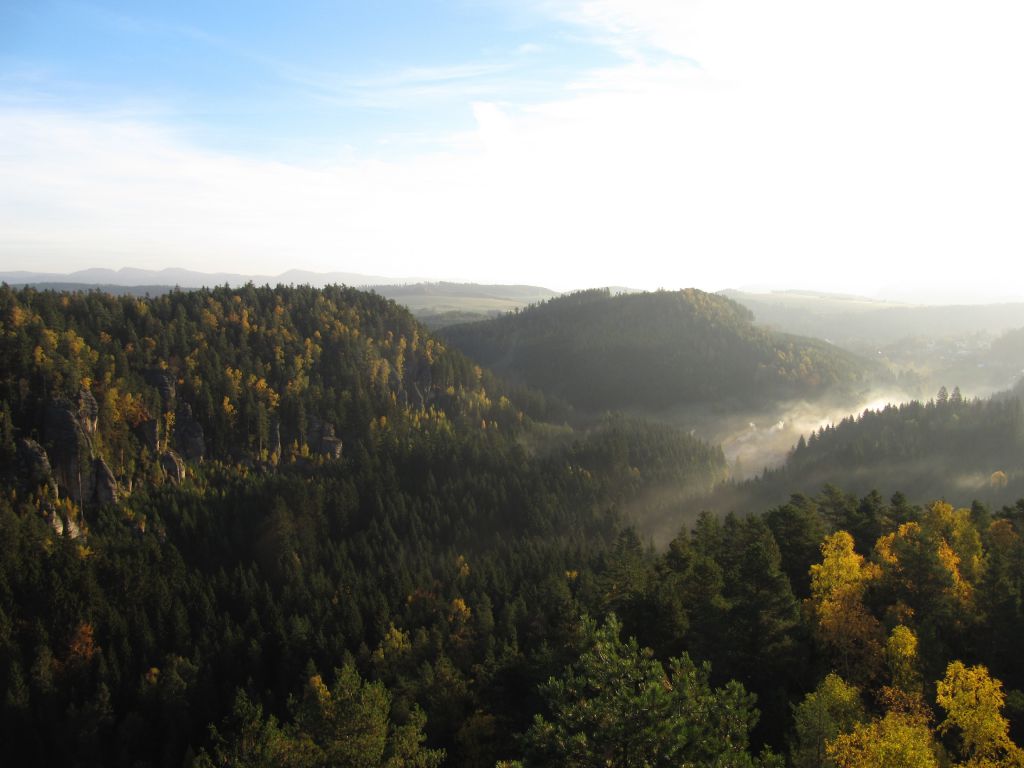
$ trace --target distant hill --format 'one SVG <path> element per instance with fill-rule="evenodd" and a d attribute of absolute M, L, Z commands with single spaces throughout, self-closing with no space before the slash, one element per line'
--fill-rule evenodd
<path fill-rule="evenodd" d="M 165 284 L 141 285 L 128 285 L 76 282 L 44 282 L 18 283 L 7 283 L 13 287 L 29 287 L 39 290 L 59 292 L 84 292 L 97 291 L 115 296 L 133 296 L 138 297 L 157 296 L 177 290 L 180 286 Z"/>
<path fill-rule="evenodd" d="M 842 345 L 885 345 L 908 337 L 939 338 L 983 333 L 997 335 L 1014 328 L 1024 327 L 1024 303 L 1010 303 L 979 305 L 922 306 L 872 300 L 860 297 L 801 291 L 782 291 L 762 294 L 728 290 L 720 293 L 750 309 L 757 322 L 785 332 L 812 335 Z"/>
<path fill-rule="evenodd" d="M 560 294 L 547 288 L 524 285 L 486 285 L 471 283 L 433 282 L 399 285 L 373 285 L 368 288 L 407 307 L 418 318 L 432 328 L 436 328 L 459 323 L 482 320 L 553 298 Z"/>
<path fill-rule="evenodd" d="M 519 312 L 483 322 L 449 327 L 442 334 L 450 343 L 499 374 L 564 399 L 585 412 L 632 408 L 656 410 L 697 403 L 727 403 L 754 407 L 789 398 L 812 398 L 865 387 L 878 369 L 871 363 L 822 341 L 774 332 L 754 325 L 752 313 L 731 299 L 693 289 L 678 291 L 613 295 L 607 290 L 591 290 L 560 297 Z"/>
<path fill-rule="evenodd" d="M 354 286 L 383 285 L 416 282 L 420 278 L 393 278 L 345 272 L 332 272 L 322 273 L 293 269 L 275 276 L 231 273 L 207 273 L 177 268 L 154 270 L 123 268 L 116 270 L 100 268 L 91 268 L 70 273 L 54 273 L 27 271 L 14 271 L 0 272 L 0 281 L 13 286 L 21 285 L 68 284 L 83 286 L 163 286 L 187 288 L 213 287 L 227 285 L 237 288 L 250 282 L 256 285 L 308 285 L 319 287 L 334 284 Z"/>
<path fill-rule="evenodd" d="M 1024 358 L 1019 354 L 1007 354 L 1010 348 L 1021 344 L 1012 340 L 1012 333 L 1024 327 L 1024 302 L 982 305 L 919 306 L 898 304 L 855 297 L 810 292 L 788 291 L 760 294 L 725 291 L 721 293 L 750 309 L 758 323 L 780 331 L 813 335 L 855 352 L 869 356 L 899 373 L 902 387 L 916 397 L 927 397 L 945 383 L 957 384 L 970 396 L 984 396 L 1009 388 L 1024 374 Z M 1002 334 L 1011 334 L 1010 341 L 998 341 Z"/>
<path fill-rule="evenodd" d="M 339 284 L 371 290 L 404 306 L 429 327 L 437 328 L 452 324 L 482 320 L 555 297 L 558 292 L 542 287 L 523 285 L 489 285 L 472 283 L 424 282 L 418 278 L 400 279 L 346 272 L 319 273 L 301 270 L 290 270 L 274 276 L 230 273 L 205 273 L 182 269 L 147 270 L 131 268 L 115 270 L 95 268 L 66 274 L 23 271 L 0 272 L 0 282 L 13 286 L 27 286 L 58 291 L 99 290 L 115 295 L 156 296 L 178 288 L 186 289 L 209 288 L 223 286 L 240 287 L 250 283 L 257 285 L 308 285 L 316 287 Z"/>

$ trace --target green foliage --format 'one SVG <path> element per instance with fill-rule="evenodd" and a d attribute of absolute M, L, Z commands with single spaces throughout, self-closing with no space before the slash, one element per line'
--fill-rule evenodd
<path fill-rule="evenodd" d="M 549 720 L 539 714 L 524 740 L 527 766 L 651 766 L 734 766 L 759 764 L 747 754 L 749 733 L 757 718 L 752 699 L 737 682 L 717 690 L 709 685 L 709 667 L 696 667 L 687 656 L 669 660 L 669 671 L 646 649 L 641 649 L 633 637 L 624 642 L 620 638 L 621 626 L 612 614 L 602 627 L 587 619 L 582 626 L 582 653 L 560 678 L 551 678 L 542 689 L 551 712 Z"/>
<path fill-rule="evenodd" d="M 905 497 L 851 496 L 832 486 L 814 498 L 794 494 L 764 515 L 701 515 L 661 553 L 626 523 L 657 518 L 678 531 L 681 505 L 725 475 L 723 453 L 676 429 L 614 414 L 581 429 L 541 421 L 559 409 L 548 396 L 509 387 L 423 330 L 405 311 L 375 295 L 343 288 L 246 288 L 141 297 L 0 290 L 0 749 L 17 764 L 180 766 L 198 754 L 199 765 L 437 765 L 443 749 L 448 764 L 481 767 L 525 758 L 528 764 L 751 764 L 750 748 L 781 747 L 796 726 L 794 745 L 843 741 L 822 723 L 842 721 L 849 755 L 896 734 L 907 744 L 931 715 L 922 698 L 954 657 L 985 664 L 1010 691 L 1024 687 L 1024 668 L 1016 641 L 1024 627 L 1024 503 L 999 510 L 909 505 Z M 866 678 L 862 699 L 876 702 L 874 722 L 853 725 L 837 684 L 805 696 L 827 673 L 836 647 L 815 629 L 821 612 L 799 611 L 797 597 L 834 603 L 838 640 L 871 629 L 890 675 Z M 636 299 L 637 323 L 654 307 L 669 328 L 683 316 L 718 323 L 708 342 L 722 364 L 745 315 L 711 297 L 683 294 Z M 69 498 L 69 468 L 87 471 L 103 462 L 119 484 L 119 499 Z M 837 554 L 863 577 L 821 581 L 821 546 L 843 540 Z M 929 419 L 970 422 L 976 405 L 950 396 L 944 406 L 924 406 Z M 593 311 L 609 298 L 596 294 L 566 301 Z M 944 739 L 954 742 L 967 721 L 951 713 Z M 968 761 L 1003 759 L 1011 750 L 989 754 L 972 745 Z M 578 630 L 578 615 L 619 617 Z M 1013 419 L 1013 407 L 993 405 L 989 417 Z M 314 671 L 341 666 L 329 687 Z M 182 473 L 167 448 L 186 454 Z"/>
<path fill-rule="evenodd" d="M 294 705 L 295 713 L 293 722 L 281 726 L 273 716 L 264 719 L 261 706 L 252 702 L 244 692 L 238 691 L 232 713 L 224 724 L 224 734 L 212 727 L 213 753 L 203 752 L 196 761 L 197 768 L 217 766 L 307 768 L 334 766 L 341 768 L 437 768 L 445 757 L 443 751 L 423 749 L 425 716 L 418 710 L 413 710 L 405 724 L 397 725 L 390 721 L 391 698 L 383 684 L 364 682 L 351 665 L 335 671 L 335 683 L 328 689 L 317 674 L 308 679 L 300 701 Z"/>
<path fill-rule="evenodd" d="M 813 692 L 808 693 L 800 704 L 794 708 L 794 739 L 790 757 L 793 768 L 834 768 L 836 762 L 827 755 L 827 744 L 841 733 L 852 731 L 856 725 L 866 719 L 866 713 L 857 688 L 847 683 L 836 674 L 828 674 Z"/>

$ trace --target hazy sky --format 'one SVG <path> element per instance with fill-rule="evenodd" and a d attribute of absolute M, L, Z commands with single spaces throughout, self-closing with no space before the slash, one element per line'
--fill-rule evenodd
<path fill-rule="evenodd" d="M 802 287 L 904 297 L 921 288 L 935 298 L 1024 297 L 1024 109 L 1024 4 L 1018 0 L 579 0 L 436 0 L 333 2 L 63 2 L 3 0 L 0 4 L 0 269 L 67 271 L 94 266 L 166 267 L 276 274 L 293 267 L 488 282 L 522 282 L 562 289 L 607 284 L 641 287 Z"/>

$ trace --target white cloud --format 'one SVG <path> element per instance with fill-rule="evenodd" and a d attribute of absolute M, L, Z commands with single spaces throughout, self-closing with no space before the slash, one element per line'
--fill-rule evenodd
<path fill-rule="evenodd" d="M 660 3 L 649 0 L 594 0 L 543 6 L 607 42 L 625 55 L 620 66 L 578 74 L 562 100 L 521 105 L 467 94 L 477 127 L 471 134 L 449 138 L 450 150 L 389 163 L 354 162 L 304 167 L 205 152 L 152 124 L 117 118 L 22 111 L 0 113 L 0 264 L 11 269 L 33 253 L 79 265 L 175 265 L 271 273 L 291 267 L 539 283 L 558 288 L 598 284 L 715 288 L 752 283 L 871 292 L 881 286 L 921 284 L 1006 294 L 1006 270 L 1023 256 L 1024 136 L 1022 13 L 1014 3 L 984 0 L 974 3 L 863 0 L 857 2 L 718 0 Z"/>

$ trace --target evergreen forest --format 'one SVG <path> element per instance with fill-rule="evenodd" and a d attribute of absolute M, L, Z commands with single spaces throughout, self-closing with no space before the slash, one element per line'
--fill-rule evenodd
<path fill-rule="evenodd" d="M 935 399 L 866 412 L 801 438 L 783 465 L 740 484 L 723 450 L 680 422 L 643 416 L 682 403 L 718 408 L 859 393 L 889 373 L 824 341 L 766 331 L 736 302 L 696 290 L 617 296 L 601 291 L 576 294 L 435 335 L 392 299 L 342 286 L 249 286 L 142 295 L 0 287 L 0 743 L 5 764 L 79 766 L 642 767 L 1024 766 L 1024 605 L 1024 432 L 1019 389 L 983 401 L 943 389 Z"/>

